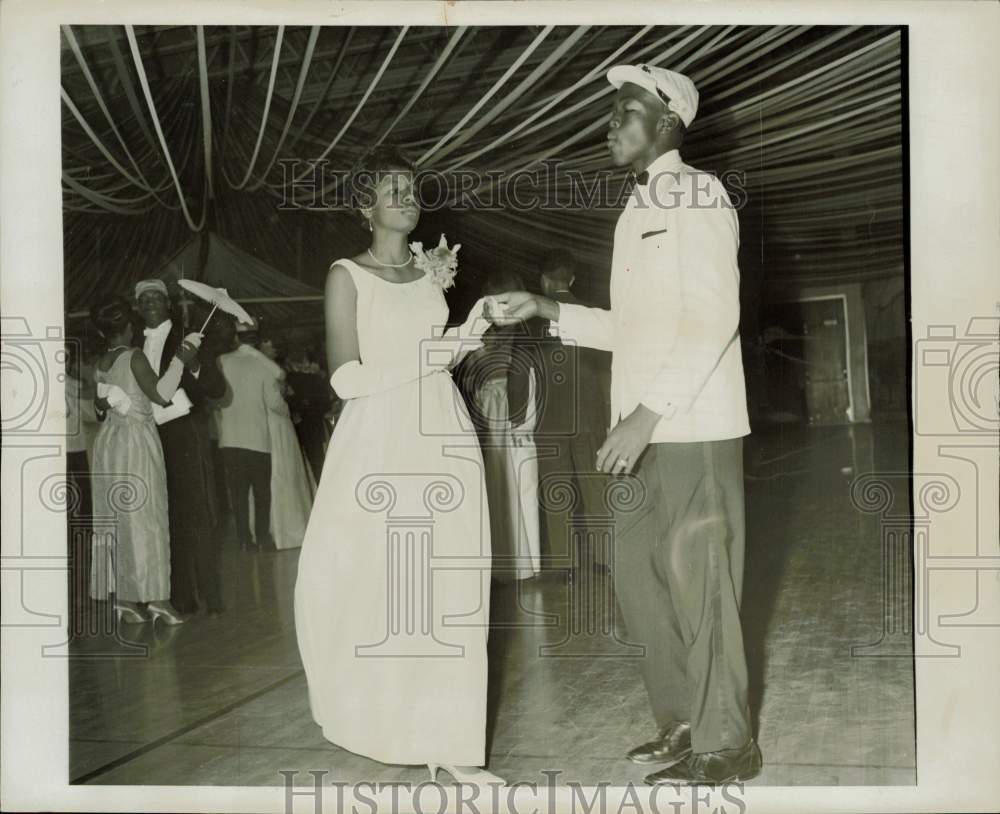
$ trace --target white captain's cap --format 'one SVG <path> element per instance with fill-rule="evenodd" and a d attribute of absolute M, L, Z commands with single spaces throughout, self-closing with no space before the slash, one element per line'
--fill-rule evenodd
<path fill-rule="evenodd" d="M 608 81 L 618 89 L 626 82 L 635 84 L 662 98 L 667 103 L 668 109 L 676 113 L 684 123 L 685 127 L 689 127 L 697 112 L 699 95 L 694 83 L 686 76 L 670 70 L 644 64 L 620 65 L 612 67 L 607 74 Z"/>
<path fill-rule="evenodd" d="M 162 279 L 154 278 L 140 280 L 135 286 L 134 295 L 137 300 L 143 293 L 150 291 L 155 291 L 162 294 L 165 297 L 169 299 L 169 295 L 167 285 Z"/>

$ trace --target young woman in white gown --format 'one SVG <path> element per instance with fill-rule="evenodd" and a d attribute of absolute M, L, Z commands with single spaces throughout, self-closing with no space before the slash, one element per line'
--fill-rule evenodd
<path fill-rule="evenodd" d="M 411 164 L 391 147 L 375 150 L 364 170 L 375 179 L 374 194 L 360 210 L 372 233 L 370 249 L 353 258 L 334 261 L 328 274 L 324 301 L 331 386 L 346 403 L 332 435 L 302 547 L 295 590 L 295 614 L 298 643 L 308 681 L 311 712 L 328 740 L 350 751 L 390 764 L 428 764 L 433 781 L 443 767 L 457 780 L 482 785 L 503 781 L 485 770 L 486 709 L 490 571 L 490 527 L 480 451 L 473 426 L 448 369 L 464 351 L 475 349 L 489 324 L 484 317 L 484 298 L 477 301 L 464 324 L 441 334 L 449 312 L 440 284 L 416 268 L 407 238 L 418 222 Z"/>

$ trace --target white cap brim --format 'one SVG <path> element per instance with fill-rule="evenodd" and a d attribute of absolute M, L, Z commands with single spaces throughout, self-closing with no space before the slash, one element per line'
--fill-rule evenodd
<path fill-rule="evenodd" d="M 607 79 L 614 87 L 619 88 L 626 82 L 634 84 L 643 88 L 659 98 L 656 81 L 651 75 L 632 65 L 620 65 L 611 68 L 607 73 Z"/>

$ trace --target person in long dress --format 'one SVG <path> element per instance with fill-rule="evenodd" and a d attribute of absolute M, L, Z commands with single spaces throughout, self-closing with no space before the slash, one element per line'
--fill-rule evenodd
<path fill-rule="evenodd" d="M 162 380 L 153 370 L 141 349 L 133 348 L 132 312 L 128 302 L 118 298 L 102 305 L 94 319 L 109 348 L 98 361 L 95 375 L 98 408 L 108 411 L 95 440 L 93 468 L 93 502 L 95 519 L 113 521 L 114 534 L 98 534 L 94 540 L 91 576 L 91 594 L 94 599 L 107 600 L 113 594 L 115 611 L 120 621 L 133 624 L 160 619 L 172 626 L 186 620 L 171 606 L 170 553 L 167 488 L 163 451 L 153 416 L 152 404 L 167 406 L 180 381 L 184 365 L 197 354 L 196 347 L 186 342 L 179 347 Z"/>
<path fill-rule="evenodd" d="M 608 484 L 605 474 L 593 471 L 593 463 L 609 428 L 610 352 L 578 346 L 549 334 L 550 323 L 536 318 L 526 324 L 536 324 L 543 339 L 539 344 L 541 360 L 543 398 L 535 435 L 539 450 L 540 497 L 546 540 L 544 561 L 555 568 L 610 570 L 613 565 L 601 521 L 595 522 L 605 514 L 604 492 Z M 541 288 L 546 297 L 562 303 L 582 304 L 572 291 L 578 264 L 573 254 L 566 249 L 552 249 L 542 257 Z M 560 499 L 567 486 L 573 500 Z"/>
<path fill-rule="evenodd" d="M 413 166 L 395 149 L 378 148 L 362 170 L 376 183 L 360 211 L 371 231 L 371 248 L 356 257 L 337 260 L 330 266 L 325 289 L 325 317 L 331 386 L 346 403 L 333 431 L 300 556 L 295 591 L 296 632 L 308 683 L 311 712 L 327 739 L 345 749 L 388 764 L 427 764 L 433 781 L 442 767 L 458 780 L 482 786 L 503 781 L 481 768 L 486 762 L 487 641 L 489 618 L 490 532 L 480 452 L 468 413 L 448 371 L 466 347 L 473 350 L 487 326 L 484 297 L 476 302 L 466 322 L 441 334 L 449 309 L 435 275 L 420 271 L 406 243 L 420 216 L 412 184 Z"/>
<path fill-rule="evenodd" d="M 156 424 L 164 452 L 169 502 L 171 553 L 171 601 L 180 613 L 197 613 L 202 607 L 209 617 L 216 617 L 224 611 L 222 590 L 220 514 L 215 501 L 215 483 L 209 425 L 210 417 L 206 410 L 207 400 L 221 398 L 225 389 L 225 382 L 209 344 L 201 344 L 198 352 L 185 366 L 179 387 L 190 406 L 175 417 Z M 135 304 L 145 326 L 142 339 L 142 349 L 152 368 L 162 378 L 185 337 L 184 319 L 172 319 L 169 290 L 163 279 L 141 279 L 134 288 Z"/>
<path fill-rule="evenodd" d="M 300 444 L 287 402 L 281 397 L 267 412 L 268 429 L 271 445 L 272 468 L 271 483 L 272 504 L 271 517 L 271 536 L 278 550 L 301 547 L 304 537 L 316 487 L 312 478 L 308 460 Z"/>
<path fill-rule="evenodd" d="M 522 325 L 494 326 L 483 335 L 484 347 L 473 352 L 463 363 L 463 379 L 473 404 L 472 413 L 481 437 L 490 510 L 494 579 L 503 582 L 531 578 L 542 570 L 538 494 L 538 462 L 534 434 L 537 411 L 538 369 L 537 344 Z M 517 275 L 509 272 L 491 274 L 484 291 L 488 296 L 522 288 L 523 284 Z"/>

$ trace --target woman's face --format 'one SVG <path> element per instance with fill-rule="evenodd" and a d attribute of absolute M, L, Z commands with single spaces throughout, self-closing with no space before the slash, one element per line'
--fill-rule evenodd
<path fill-rule="evenodd" d="M 375 204 L 369 211 L 369 217 L 373 229 L 378 228 L 406 233 L 411 232 L 417 225 L 420 213 L 413 185 L 414 179 L 410 172 L 400 169 L 393 169 L 380 174 L 375 189 Z"/>
<path fill-rule="evenodd" d="M 263 354 L 272 360 L 277 359 L 277 350 L 272 340 L 266 339 L 261 342 L 260 349 Z"/>

